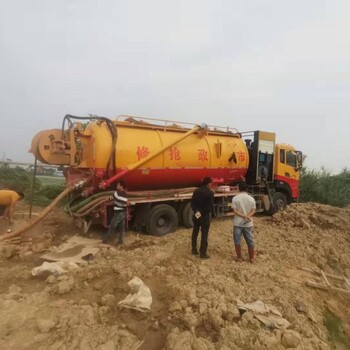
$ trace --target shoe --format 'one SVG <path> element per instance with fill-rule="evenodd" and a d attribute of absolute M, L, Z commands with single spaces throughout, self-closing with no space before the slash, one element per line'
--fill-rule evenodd
<path fill-rule="evenodd" d="M 197 249 L 192 249 L 192 255 L 198 255 L 199 253 Z"/>
<path fill-rule="evenodd" d="M 204 255 L 200 255 L 200 259 L 208 259 L 211 257 L 206 254 Z"/>
<path fill-rule="evenodd" d="M 241 245 L 235 245 L 235 249 L 237 257 L 234 258 L 234 260 L 238 262 L 242 262 L 243 260 L 241 252 Z"/>
<path fill-rule="evenodd" d="M 248 247 L 248 251 L 250 262 L 253 264 L 255 261 L 255 254 L 254 247 Z"/>

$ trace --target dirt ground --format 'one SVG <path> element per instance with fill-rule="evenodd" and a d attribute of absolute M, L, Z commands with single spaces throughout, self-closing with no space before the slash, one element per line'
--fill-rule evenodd
<path fill-rule="evenodd" d="M 19 239 L 0 243 L 0 349 L 78 350 L 149 349 L 185 350 L 274 349 L 350 349 L 350 293 L 317 289 L 306 285 L 307 280 L 316 282 L 320 275 L 302 268 L 321 270 L 328 274 L 350 277 L 350 210 L 309 203 L 293 205 L 273 217 L 261 216 L 255 218 L 256 264 L 250 264 L 245 253 L 245 261 L 239 264 L 233 260 L 232 219 L 212 220 L 209 239 L 209 260 L 202 260 L 190 254 L 191 229 L 182 229 L 161 238 L 128 232 L 125 246 L 119 248 L 101 249 L 94 259 L 60 276 L 32 276 L 32 269 L 44 263 L 40 256 L 79 232 L 75 229 L 71 218 L 58 209 Z M 135 276 L 139 277 L 150 288 L 153 300 L 150 312 L 146 313 L 118 307 L 118 303 L 130 293 L 127 282 Z M 290 324 L 287 328 L 271 323 L 267 325 L 257 319 L 255 312 L 238 309 L 237 303 L 252 303 L 258 300 L 275 307 Z M 345 281 L 329 279 L 332 286 L 347 289 Z M 90 232 L 91 238 L 99 238 L 103 230 L 97 227 Z M 20 226 L 27 219 L 19 213 L 15 228 Z M 5 223 L 1 223 L 0 234 L 7 230 Z"/>

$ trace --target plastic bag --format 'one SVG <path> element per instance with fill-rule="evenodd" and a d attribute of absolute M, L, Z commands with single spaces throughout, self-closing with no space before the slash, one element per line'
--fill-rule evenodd
<path fill-rule="evenodd" d="M 136 276 L 127 283 L 131 287 L 131 291 L 134 294 L 129 294 L 126 298 L 118 303 L 119 306 L 136 310 L 143 312 L 149 312 L 151 308 L 152 301 L 152 297 L 150 289 L 145 285 L 141 279 Z"/>

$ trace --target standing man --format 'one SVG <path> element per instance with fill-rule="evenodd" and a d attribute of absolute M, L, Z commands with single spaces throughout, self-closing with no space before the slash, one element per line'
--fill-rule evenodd
<path fill-rule="evenodd" d="M 244 181 L 239 184 L 239 189 L 240 193 L 232 199 L 232 204 L 233 210 L 235 215 L 233 221 L 233 237 L 234 241 L 235 249 L 237 256 L 236 260 L 240 262 L 242 261 L 241 246 L 241 236 L 243 235 L 248 247 L 249 258 L 251 263 L 253 263 L 255 259 L 254 247 L 253 234 L 253 222 L 252 218 L 256 211 L 256 204 L 254 198 L 247 193 L 247 185 Z"/>
<path fill-rule="evenodd" d="M 126 215 L 127 199 L 127 195 L 125 191 L 125 184 L 123 181 L 119 181 L 116 186 L 116 190 L 109 200 L 114 200 L 114 214 L 107 232 L 103 238 L 102 243 L 107 243 L 112 235 L 113 235 L 117 229 L 118 231 L 116 244 L 121 246 L 124 242 L 125 231 Z"/>
<path fill-rule="evenodd" d="M 24 198 L 24 194 L 22 192 L 18 192 L 10 190 L 0 190 L 0 220 L 1 220 L 7 217 L 10 225 L 13 223 L 13 217 L 15 209 L 16 206 L 18 202 Z"/>
<path fill-rule="evenodd" d="M 208 259 L 209 257 L 207 254 L 208 240 L 208 236 L 210 224 L 211 214 L 212 209 L 214 200 L 214 195 L 211 189 L 212 179 L 209 177 L 205 177 L 202 181 L 202 185 L 194 191 L 191 201 L 191 206 L 194 213 L 193 220 L 192 245 L 192 255 L 198 255 L 197 245 L 197 241 L 199 230 L 201 228 L 201 238 L 200 251 L 199 251 L 201 259 Z"/>

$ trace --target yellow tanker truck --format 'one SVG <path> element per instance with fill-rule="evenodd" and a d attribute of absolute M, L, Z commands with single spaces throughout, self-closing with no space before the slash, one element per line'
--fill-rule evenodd
<path fill-rule="evenodd" d="M 66 115 L 63 120 L 62 128 L 41 131 L 33 138 L 31 150 L 37 159 L 43 163 L 63 166 L 67 187 L 75 188 L 72 201 L 68 204 L 68 210 L 76 219 L 77 225 L 87 231 L 91 224 L 98 222 L 107 227 L 112 214 L 112 204 L 109 199 L 117 181 L 122 180 L 126 183 L 129 201 L 128 212 L 128 225 L 137 229 L 144 228 L 147 233 L 160 236 L 175 230 L 180 223 L 186 227 L 192 227 L 192 213 L 190 201 L 194 188 L 200 185 L 201 180 L 207 176 L 212 177 L 215 201 L 213 211 L 216 217 L 232 215 L 231 204 L 232 198 L 237 192 L 237 184 L 244 179 L 249 186 L 249 191 L 255 198 L 258 212 L 273 212 L 298 199 L 299 171 L 301 167 L 302 154 L 289 144 L 275 144 L 275 133 L 258 131 L 240 133 L 234 128 L 191 124 L 155 119 L 120 116 L 114 120 L 97 116 L 81 117 Z"/>

